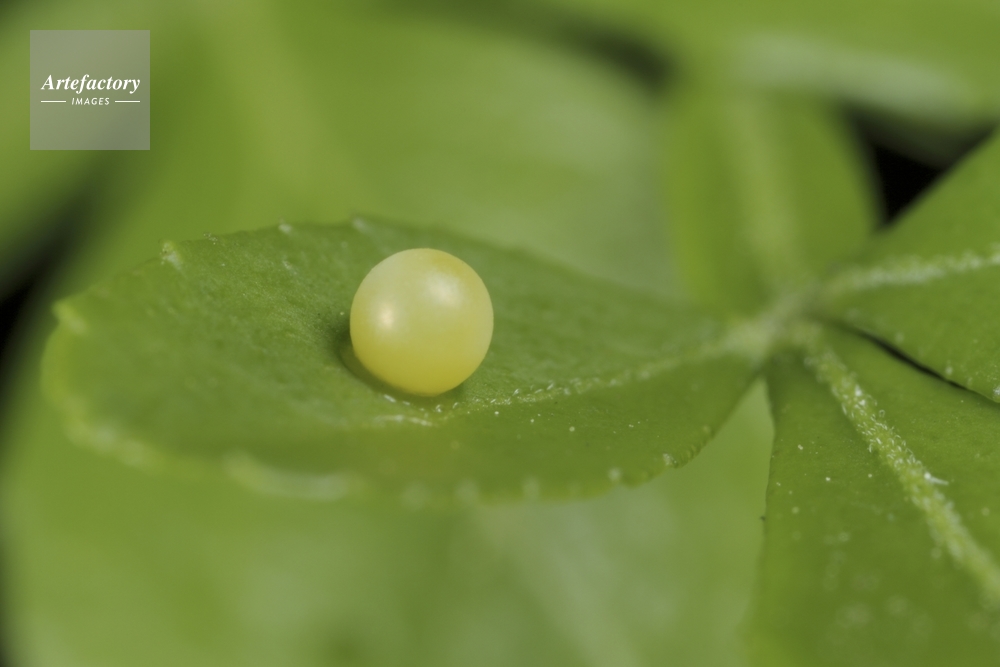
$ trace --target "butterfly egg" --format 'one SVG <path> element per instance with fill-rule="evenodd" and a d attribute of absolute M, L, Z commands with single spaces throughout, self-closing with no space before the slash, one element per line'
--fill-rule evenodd
<path fill-rule="evenodd" d="M 387 384 L 413 394 L 428 396 L 436 395 L 458 386 L 476 370 L 486 355 L 493 333 L 493 311 L 489 293 L 477 273 L 463 261 L 443 251 L 421 248 L 402 251 L 387 258 L 371 269 L 356 292 L 350 312 L 350 335 L 355 354 L 368 371 Z"/>

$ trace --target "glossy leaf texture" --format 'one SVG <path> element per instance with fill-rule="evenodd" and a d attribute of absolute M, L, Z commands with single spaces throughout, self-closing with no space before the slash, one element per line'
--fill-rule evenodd
<path fill-rule="evenodd" d="M 995 138 L 958 166 L 889 230 L 864 249 L 860 256 L 833 275 L 825 285 L 821 312 L 868 333 L 945 378 L 1000 401 L 1000 356 L 996 352 L 996 341 L 1000 340 L 1000 318 L 995 307 L 1000 299 L 1000 194 L 996 187 L 996 175 L 1000 166 L 1000 143 Z"/>
<path fill-rule="evenodd" d="M 667 106 L 667 188 L 672 248 L 680 272 L 692 293 L 704 303 L 724 311 L 753 312 L 802 287 L 832 263 L 855 252 L 874 228 L 875 210 L 865 179 L 860 153 L 842 118 L 815 101 L 789 96 L 764 95 L 757 91 L 688 86 L 669 98 Z"/>
<path fill-rule="evenodd" d="M 48 392 L 64 413 L 70 433 L 82 444 L 116 453 L 134 464 L 156 466 L 173 457 L 212 463 L 259 490 L 335 498 L 363 486 L 402 495 L 405 501 L 581 495 L 621 482 L 635 485 L 666 467 L 688 462 L 718 427 L 747 385 L 766 342 L 750 327 L 731 329 L 687 309 L 444 233 L 424 233 L 358 220 L 341 227 L 294 225 L 164 246 L 162 258 L 55 305 L 61 323 L 51 340 L 43 363 Z M 403 396 L 368 380 L 349 348 L 348 319 L 352 296 L 368 270 L 390 254 L 411 247 L 435 247 L 455 254 L 475 268 L 490 290 L 495 320 L 491 349 L 479 370 L 458 389 L 430 399 Z"/>
<path fill-rule="evenodd" d="M 789 665 L 988 665 L 1000 661 L 1000 521 L 996 481 L 1000 466 L 996 435 L 1000 426 L 1000 409 L 988 400 L 917 369 L 856 334 L 814 328 L 803 337 L 804 353 L 778 356 L 768 374 L 776 432 L 767 497 L 764 550 L 749 636 L 756 664 L 778 667 Z"/>

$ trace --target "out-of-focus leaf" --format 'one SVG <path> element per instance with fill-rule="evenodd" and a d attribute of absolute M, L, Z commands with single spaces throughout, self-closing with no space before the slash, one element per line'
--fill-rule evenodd
<path fill-rule="evenodd" d="M 1000 570 L 996 558 L 1000 545 L 996 480 L 1000 470 L 1000 450 L 996 446 L 1000 409 L 984 398 L 924 373 L 853 334 L 810 331 L 804 361 L 790 354 L 777 359 L 769 375 L 776 434 L 768 492 L 764 551 L 750 636 L 757 664 L 775 667 L 806 665 L 988 665 L 1000 661 Z"/>
<path fill-rule="evenodd" d="M 798 289 L 833 262 L 856 250 L 874 227 L 875 213 L 860 167 L 861 159 L 842 121 L 830 110 L 804 99 L 741 91 L 683 88 L 669 106 L 667 166 L 672 243 L 676 262 L 692 292 L 703 302 L 727 311 L 753 312 L 783 294 Z"/>
<path fill-rule="evenodd" d="M 216 667 L 220 665 L 322 667 L 337 665 L 468 667 L 545 666 L 587 667 L 608 664 L 604 658 L 626 656 L 639 665 L 661 664 L 665 655 L 680 663 L 737 667 L 743 663 L 733 631 L 748 601 L 758 544 L 769 427 L 759 392 L 738 412 L 698 461 L 639 489 L 615 491 L 599 499 L 566 504 L 526 504 L 450 512 L 409 512 L 349 503 L 323 504 L 261 496 L 213 479 L 186 480 L 171 476 L 152 476 L 69 445 L 51 408 L 23 391 L 3 471 L 3 525 L 5 544 L 5 647 L 14 664 L 74 664 L 113 667 Z"/>
<path fill-rule="evenodd" d="M 308 11 L 290 20 L 284 36 L 301 62 L 350 63 L 335 70 L 344 83 L 317 91 L 324 106 L 328 104 L 341 138 L 378 200 L 378 214 L 420 223 L 442 224 L 492 241 L 540 248 L 546 255 L 599 276 L 662 290 L 668 275 L 661 251 L 643 245 L 661 241 L 656 224 L 662 220 L 656 194 L 659 155 L 650 140 L 656 133 L 653 104 L 644 90 L 611 66 L 562 48 L 491 30 L 460 29 L 453 24 L 397 19 L 382 14 L 359 24 L 338 21 L 336 39 L 330 39 L 329 30 Z M 352 57 L 363 58 L 364 68 L 352 64 Z"/>
<path fill-rule="evenodd" d="M 996 400 L 1000 400 L 1000 358 L 994 346 L 1000 338 L 1000 319 L 996 306 L 1000 301 L 1000 192 L 995 185 L 1000 167 L 1000 142 L 992 140 L 954 170 L 891 229 L 865 248 L 861 256 L 834 275 L 825 286 L 823 312 L 877 337 L 942 376 Z"/>
<path fill-rule="evenodd" d="M 616 32 L 630 35 L 672 56 L 683 70 L 703 75 L 706 71 L 758 87 L 806 92 L 841 99 L 866 109 L 959 133 L 985 125 L 1000 116 L 1000 73 L 993 65 L 1000 54 L 1000 18 L 991 4 L 982 0 L 961 0 L 956 2 L 891 0 L 827 2 L 801 2 L 797 0 L 707 0 L 703 2 L 660 2 L 653 0 L 550 0 L 550 4 L 561 8 L 566 22 L 588 21 L 597 34 L 613 25 Z"/>
<path fill-rule="evenodd" d="M 644 90 L 607 65 L 580 58 L 560 46 L 457 24 L 348 11 L 341 7 L 314 7 L 301 17 L 294 6 L 257 4 L 242 9 L 237 21 L 229 11 L 205 11 L 198 32 L 187 33 L 171 23 L 158 30 L 157 49 L 194 50 L 185 74 L 157 84 L 174 106 L 154 131 L 155 156 L 128 155 L 109 183 L 99 215 L 114 227 L 80 275 L 108 274 L 128 268 L 157 250 L 162 238 L 195 238 L 206 232 L 223 233 L 286 221 L 342 220 L 356 213 L 398 219 L 422 226 L 444 227 L 491 241 L 523 247 L 596 276 L 662 292 L 669 288 L 658 199 L 654 109 Z"/>
<path fill-rule="evenodd" d="M 236 476 L 263 489 L 340 496 L 356 484 L 369 484 L 410 497 L 563 495 L 600 490 L 618 482 L 639 483 L 666 466 L 687 463 L 716 429 L 746 386 L 766 342 L 752 325 L 730 329 L 686 309 L 443 233 L 415 232 L 359 221 L 349 226 L 288 226 L 165 246 L 162 257 L 55 306 L 61 321 L 44 360 L 48 389 L 67 419 L 70 431 L 84 444 L 114 452 L 137 463 L 154 465 L 167 452 L 219 463 Z M 350 369 L 348 323 L 351 300 L 364 275 L 386 256 L 410 247 L 438 247 L 465 259 L 482 277 L 491 293 L 495 315 L 495 336 L 484 364 L 462 387 L 432 399 L 410 399 L 363 380 Z"/>
<path fill-rule="evenodd" d="M 743 79 L 771 88 L 786 88 L 845 99 L 858 106 L 961 131 L 987 122 L 1000 114 L 1000 74 L 988 64 L 1000 53 L 995 36 L 1000 28 L 1000 18 L 987 4 L 977 1 L 946 3 L 930 0 L 915 2 L 884 1 L 880 2 L 802 3 L 791 0 L 766 0 L 736 7 L 738 11 L 727 13 L 728 28 L 717 29 L 723 2 L 713 2 L 701 9 L 700 36 L 717 40 L 725 68 Z"/>
<path fill-rule="evenodd" d="M 181 7 L 119 0 L 61 1 L 6 4 L 0 22 L 0 79 L 26 91 L 30 29 L 134 29 L 137 25 L 151 27 L 156 34 L 153 87 L 157 89 L 157 113 L 152 117 L 153 151 L 33 151 L 29 149 L 29 108 L 27 104 L 0 105 L 0 121 L 5 130 L 0 134 L 0 283 L 30 260 L 40 244 L 52 236 L 54 223 L 71 223 L 81 228 L 72 235 L 85 247 L 90 234 L 105 227 L 147 190 L 143 178 L 162 171 L 179 139 L 204 142 L 205 152 L 189 161 L 186 169 L 199 173 L 215 146 L 196 130 L 205 124 L 206 113 L 214 120 L 206 107 L 190 108 L 192 95 L 197 97 L 207 69 L 205 55 L 195 47 L 197 31 L 192 29 L 193 18 Z M 185 202 L 184 192 L 172 191 L 176 202 Z M 206 188 L 205 172 L 200 184 Z M 210 84 L 217 90 L 218 78 Z M 181 215 L 176 206 L 170 213 Z M 132 228 L 142 224 L 131 220 Z"/>
<path fill-rule="evenodd" d="M 94 162 L 93 153 L 78 151 L 30 151 L 29 146 L 29 106 L 24 98 L 29 61 L 29 38 L 32 18 L 38 18 L 24 4 L 0 7 L 0 80 L 9 91 L 9 100 L 0 106 L 0 192 L 0 298 L 5 292 L 9 282 L 37 251 L 39 242 L 51 234 L 53 218 L 69 196 L 83 184 L 86 167 Z"/>

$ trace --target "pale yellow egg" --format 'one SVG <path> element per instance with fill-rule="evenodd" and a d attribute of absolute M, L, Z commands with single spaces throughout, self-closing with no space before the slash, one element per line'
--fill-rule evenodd
<path fill-rule="evenodd" d="M 364 279 L 355 294 L 350 313 L 350 333 L 355 354 L 368 371 L 389 385 L 413 394 L 431 396 L 450 390 L 465 381 L 481 364 L 489 347 L 493 330 L 493 310 L 489 293 L 477 273 L 463 261 L 448 253 L 433 249 L 421 248 L 402 251 L 387 258 L 375 266 Z"/>

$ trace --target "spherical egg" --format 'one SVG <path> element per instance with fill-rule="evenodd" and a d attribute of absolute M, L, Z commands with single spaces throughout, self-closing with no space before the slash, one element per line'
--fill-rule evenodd
<path fill-rule="evenodd" d="M 350 313 L 350 333 L 355 355 L 371 374 L 395 388 L 417 395 L 433 396 L 454 388 L 466 380 L 481 364 L 489 347 L 493 330 L 493 311 L 490 296 L 482 280 L 470 266 L 451 254 L 435 249 L 419 248 L 398 252 L 379 263 L 367 274 L 355 294 Z"/>

